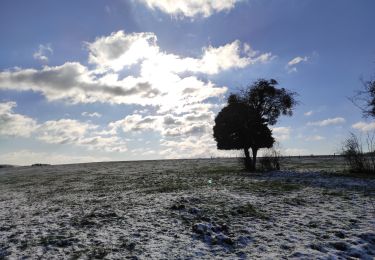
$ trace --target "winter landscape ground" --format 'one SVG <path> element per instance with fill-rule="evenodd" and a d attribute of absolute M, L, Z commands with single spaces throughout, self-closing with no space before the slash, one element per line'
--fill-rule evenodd
<path fill-rule="evenodd" d="M 0 259 L 90 259 L 94 258 L 117 259 L 210 259 L 214 258 L 243 259 L 375 259 L 375 178 L 341 175 L 344 165 L 341 157 L 295 157 L 284 158 L 281 171 L 252 174 L 242 171 L 236 159 L 169 160 L 161 161 L 113 162 L 67 165 L 2 168 L 0 174 Z"/>

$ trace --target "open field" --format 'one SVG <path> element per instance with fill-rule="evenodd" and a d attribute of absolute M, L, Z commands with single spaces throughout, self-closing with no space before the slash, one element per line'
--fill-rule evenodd
<path fill-rule="evenodd" d="M 283 158 L 282 171 L 252 174 L 241 171 L 241 167 L 235 159 L 180 160 L 98 163 L 50 166 L 4 168 L 0 170 L 0 259 L 40 258 L 51 259 L 88 259 L 96 258 L 119 259 L 127 258 L 140 259 L 206 259 L 219 258 L 242 259 L 351 259 L 373 259 L 375 255 L 375 178 L 358 178 L 328 173 L 341 171 L 344 167 L 342 158 L 317 157 Z"/>

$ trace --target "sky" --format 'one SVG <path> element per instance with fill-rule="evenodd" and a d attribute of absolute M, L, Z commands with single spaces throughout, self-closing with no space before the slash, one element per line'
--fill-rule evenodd
<path fill-rule="evenodd" d="M 259 78 L 276 79 L 281 87 L 297 92 L 300 103 L 291 117 L 280 117 L 278 123 L 271 128 L 283 155 L 331 154 L 340 152 L 341 145 L 351 132 L 364 136 L 375 129 L 375 122 L 362 117 L 361 112 L 347 99 L 363 87 L 361 80 L 371 79 L 375 74 L 375 41 L 373 13 L 375 0 L 178 0 L 174 1 L 162 0 L 38 0 L 32 1 L 2 0 L 0 7 L 0 164 L 25 165 L 35 163 L 50 163 L 55 164 L 84 162 L 190 158 L 208 158 L 214 156 L 235 156 L 241 153 L 234 151 L 218 151 L 211 133 L 215 117 L 225 104 L 228 95 L 250 85 Z"/>

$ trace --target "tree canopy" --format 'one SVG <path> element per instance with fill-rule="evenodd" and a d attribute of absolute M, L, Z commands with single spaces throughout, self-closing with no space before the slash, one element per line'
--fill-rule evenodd
<path fill-rule="evenodd" d="M 221 110 L 215 119 L 214 133 L 214 137 L 217 142 L 218 149 L 228 150 L 235 149 L 241 149 L 254 147 L 261 148 L 272 147 L 274 140 L 271 131 L 259 116 L 254 109 L 243 103 L 230 103 Z"/>
<path fill-rule="evenodd" d="M 273 79 L 267 80 L 263 79 L 259 79 L 251 85 L 245 89 L 241 90 L 237 98 L 241 102 L 246 104 L 251 107 L 255 109 L 256 113 L 264 119 L 267 124 L 272 125 L 276 124 L 277 120 L 280 115 L 292 116 L 294 107 L 299 103 L 296 99 L 297 93 L 288 90 L 284 88 L 277 89 L 278 82 Z"/>
<path fill-rule="evenodd" d="M 372 80 L 364 81 L 363 82 L 363 86 L 364 86 L 363 90 L 357 91 L 356 95 L 350 99 L 354 105 L 361 109 L 362 113 L 364 117 L 370 117 L 375 118 L 375 79 Z"/>
<path fill-rule="evenodd" d="M 245 154 L 245 166 L 251 170 L 255 170 L 257 151 L 262 148 L 271 148 L 275 141 L 272 135 L 272 132 L 268 126 L 276 123 L 280 115 L 292 115 L 293 109 L 298 102 L 295 100 L 296 93 L 287 90 L 283 88 L 279 89 L 275 87 L 278 83 L 275 79 L 268 80 L 260 79 L 245 89 L 243 89 L 237 94 L 232 94 L 228 97 L 227 104 L 219 113 L 215 119 L 215 125 L 213 129 L 215 139 L 217 143 L 217 148 L 223 150 L 238 150 L 243 149 Z M 249 149 L 251 149 L 253 159 L 250 158 Z"/>

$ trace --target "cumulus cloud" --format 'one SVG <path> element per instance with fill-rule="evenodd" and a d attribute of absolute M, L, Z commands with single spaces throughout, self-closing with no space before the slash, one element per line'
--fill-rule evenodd
<path fill-rule="evenodd" d="M 91 150 L 99 150 L 109 152 L 126 152 L 128 149 L 126 141 L 122 139 L 118 136 L 113 136 L 115 135 L 109 136 L 97 135 L 97 133 L 95 134 L 90 134 L 92 135 L 81 139 L 77 144 L 79 145 L 88 147 Z"/>
<path fill-rule="evenodd" d="M 178 73 L 191 72 L 209 74 L 216 74 L 224 70 L 236 68 L 243 68 L 252 64 L 266 62 L 273 58 L 272 53 L 260 53 L 252 49 L 249 44 L 242 44 L 237 40 L 222 46 L 216 47 L 210 46 L 203 48 L 201 57 L 183 57 L 161 51 L 157 43 L 157 36 L 153 33 L 133 33 L 127 34 L 123 31 L 119 31 L 108 36 L 100 37 L 91 43 L 87 43 L 89 53 L 89 62 L 96 65 L 101 70 L 108 70 L 119 71 L 123 69 L 139 63 L 144 75 L 154 70 Z"/>
<path fill-rule="evenodd" d="M 82 112 L 81 114 L 82 116 L 93 117 L 100 117 L 103 115 L 97 112 L 90 113 L 88 112 Z"/>
<path fill-rule="evenodd" d="M 122 80 L 117 81 L 113 85 L 111 81 L 107 82 L 108 78 L 97 78 L 91 75 L 88 68 L 76 62 L 69 62 L 59 66 L 52 67 L 46 66 L 42 70 L 30 69 L 7 71 L 0 72 L 0 88 L 21 91 L 31 90 L 42 93 L 49 101 L 60 100 L 65 100 L 72 103 L 90 103 L 97 102 L 120 103 L 132 103 L 131 99 L 135 96 L 150 99 L 159 92 L 152 88 L 148 83 L 132 77 L 128 77 Z"/>
<path fill-rule="evenodd" d="M 347 121 L 343 118 L 341 117 L 337 117 L 335 118 L 329 118 L 324 120 L 312 122 L 308 122 L 307 125 L 312 126 L 320 126 L 320 127 L 332 125 L 336 125 L 345 123 Z"/>
<path fill-rule="evenodd" d="M 115 122 L 110 123 L 110 126 L 113 126 L 117 128 L 119 127 L 125 132 L 134 132 L 152 130 L 160 130 L 160 121 L 161 117 L 159 116 L 147 116 L 143 117 L 142 115 L 136 114 L 126 116 L 123 120 L 119 120 Z"/>
<path fill-rule="evenodd" d="M 44 141 L 48 143 L 62 144 L 69 143 L 75 143 L 90 130 L 98 128 L 96 126 L 89 123 L 86 123 L 71 119 L 61 119 L 59 120 L 55 120 L 47 121 L 39 126 L 38 131 L 38 139 Z"/>
<path fill-rule="evenodd" d="M 0 164 L 25 165 L 30 165 L 36 163 L 55 164 L 78 163 L 89 162 L 108 161 L 112 160 L 108 157 L 100 156 L 96 157 L 92 156 L 84 156 L 74 155 L 60 154 L 52 152 L 38 152 L 27 150 L 21 150 L 13 152 L 5 153 L 0 155 Z"/>
<path fill-rule="evenodd" d="M 211 132 L 200 136 L 189 136 L 185 138 L 181 139 L 171 140 L 163 140 L 161 143 L 161 147 L 162 149 L 159 153 L 162 157 L 168 159 L 191 158 L 205 158 L 210 157 L 231 156 L 235 156 L 240 153 L 237 151 L 229 151 L 217 150 L 215 141 L 213 140 Z"/>
<path fill-rule="evenodd" d="M 159 46 L 157 46 L 157 38 L 155 34 L 146 32 L 125 34 L 125 31 L 120 31 L 110 34 L 112 35 L 97 38 L 93 43 L 87 43 L 89 51 L 89 63 L 100 65 L 103 69 L 108 68 L 118 71 L 122 69 L 126 66 L 129 66 L 137 63 L 143 59 L 147 58 L 151 58 L 159 53 Z"/>
<path fill-rule="evenodd" d="M 93 64 L 95 68 L 91 69 L 77 62 L 67 62 L 59 66 L 45 66 L 41 69 L 14 69 L 0 72 L 0 89 L 11 89 L 19 91 L 31 90 L 43 94 L 49 101 L 63 100 L 69 103 L 89 103 L 98 102 L 116 104 L 136 104 L 144 106 L 148 105 L 156 107 L 161 111 L 182 111 L 184 107 L 203 104 L 208 98 L 220 98 L 228 89 L 224 86 L 220 87 L 209 81 L 200 79 L 201 74 L 217 74 L 224 70 L 237 69 L 271 60 L 273 56 L 269 53 L 260 53 L 252 49 L 249 44 L 242 44 L 239 40 L 219 47 L 208 46 L 202 49 L 202 54 L 198 57 L 184 57 L 162 51 L 158 45 L 156 35 L 152 33 L 127 33 L 120 31 L 108 36 L 100 37 L 91 43 L 87 43 L 89 54 L 89 63 Z M 119 75 L 129 75 L 124 77 Z M 135 65 L 138 69 L 134 70 Z"/>
<path fill-rule="evenodd" d="M 96 66 L 93 70 L 77 62 L 68 62 L 59 66 L 45 66 L 41 69 L 14 69 L 0 72 L 0 89 L 13 89 L 19 91 L 31 90 L 43 94 L 49 101 L 62 100 L 71 103 L 88 103 L 99 102 L 115 104 L 133 104 L 157 106 L 162 111 L 177 110 L 184 106 L 201 103 L 208 98 L 221 97 L 227 90 L 226 86 L 219 87 L 209 81 L 199 79 L 200 74 L 216 74 L 224 70 L 243 68 L 250 65 L 269 61 L 273 56 L 269 53 L 260 53 L 254 50 L 248 45 L 237 41 L 218 47 L 209 46 L 202 49 L 201 57 L 183 57 L 162 51 L 157 44 L 157 36 L 152 33 L 134 33 L 126 34 L 122 30 L 108 36 L 97 38 L 93 43 L 87 43 L 89 54 L 89 62 Z M 138 66 L 140 74 L 134 74 L 133 66 Z M 123 78 L 119 75 L 129 75 Z M 174 100 L 173 105 L 169 100 Z"/>
<path fill-rule="evenodd" d="M 4 103 L 0 103 L 0 136 L 21 137 L 29 137 L 34 130 L 35 130 L 37 126 L 37 122 L 33 119 L 29 117 L 19 114 L 14 113 L 13 108 L 17 106 L 15 102 L 6 102 Z"/>
<path fill-rule="evenodd" d="M 365 123 L 367 122 L 358 122 L 354 124 L 353 123 L 352 128 L 359 130 L 363 132 L 367 132 L 375 130 L 375 122 Z"/>
<path fill-rule="evenodd" d="M 53 50 L 50 44 L 45 44 L 47 45 L 40 44 L 38 48 L 38 50 L 33 53 L 33 58 L 40 61 L 44 62 L 48 62 L 49 60 L 48 55 L 52 54 L 53 52 Z"/>
<path fill-rule="evenodd" d="M 126 133 L 152 131 L 160 133 L 164 137 L 177 137 L 193 135 L 202 135 L 212 131 L 214 113 L 210 111 L 198 113 L 192 113 L 176 116 L 172 114 L 154 115 L 145 116 L 138 114 L 127 115 L 125 118 L 108 124 L 114 133 L 119 129 Z"/>
<path fill-rule="evenodd" d="M 128 115 L 123 119 L 110 123 L 109 127 L 112 133 L 121 131 L 127 134 L 131 133 L 146 134 L 152 132 L 160 134 L 161 141 L 160 144 L 160 151 L 154 152 L 148 149 L 134 149 L 130 151 L 133 154 L 156 156 L 169 159 L 174 158 L 191 158 L 228 155 L 228 151 L 217 151 L 216 144 L 212 137 L 212 132 L 214 113 L 206 109 L 201 108 L 200 112 L 187 113 L 182 115 L 166 114 L 144 116 L 139 114 Z"/>
<path fill-rule="evenodd" d="M 271 53 L 267 53 L 259 54 L 259 52 L 253 50 L 250 45 L 246 44 L 242 46 L 240 41 L 237 40 L 233 42 L 217 48 L 210 46 L 204 49 L 204 53 L 201 59 L 195 60 L 195 66 L 186 69 L 196 72 L 200 72 L 208 74 L 215 74 L 221 71 L 230 69 L 235 68 L 243 68 L 249 65 L 258 63 L 262 63 L 270 61 L 273 57 Z M 245 56 L 240 56 L 242 52 Z"/>
<path fill-rule="evenodd" d="M 223 11 L 227 11 L 234 8 L 235 4 L 242 0 L 176 0 L 172 1 L 168 0 L 137 0 L 140 2 L 148 6 L 149 8 L 154 9 L 156 8 L 165 13 L 176 16 L 183 16 L 193 18 L 191 17 L 200 16 L 207 17 L 215 13 Z"/>
<path fill-rule="evenodd" d="M 36 134 L 37 139 L 47 143 L 56 144 L 67 144 L 87 147 L 89 150 L 101 150 L 111 152 L 115 151 L 118 152 L 125 152 L 127 149 L 126 143 L 117 136 L 104 134 L 96 130 L 100 127 L 88 122 L 82 122 L 71 119 L 61 119 L 59 120 L 55 120 L 47 121 L 40 125 Z"/>
<path fill-rule="evenodd" d="M 290 137 L 291 132 L 291 128 L 289 127 L 275 127 L 271 129 L 274 136 L 277 140 L 277 141 L 281 141 L 288 140 Z"/>
<path fill-rule="evenodd" d="M 320 141 L 326 139 L 322 136 L 318 135 L 314 135 L 312 136 L 308 136 L 304 139 L 307 141 Z"/>
<path fill-rule="evenodd" d="M 109 151 L 126 151 L 127 145 L 118 134 L 140 133 L 147 131 L 154 131 L 160 134 L 164 141 L 185 142 L 188 135 L 197 138 L 203 137 L 212 141 L 211 149 L 216 150 L 212 136 L 212 127 L 215 110 L 220 109 L 223 96 L 228 91 L 226 86 L 217 86 L 206 77 L 226 70 L 237 69 L 270 61 L 273 57 L 271 53 L 261 53 L 252 49 L 250 45 L 237 40 L 221 46 L 206 46 L 197 56 L 191 57 L 178 55 L 164 51 L 158 44 L 156 35 L 152 33 L 127 33 L 120 31 L 96 39 L 92 42 L 86 44 L 88 52 L 88 66 L 76 62 L 67 62 L 58 66 L 45 66 L 40 69 L 13 69 L 0 71 L 0 89 L 9 89 L 19 91 L 33 91 L 42 94 L 49 101 L 60 100 L 72 104 L 97 102 L 113 104 L 134 104 L 147 108 L 147 112 L 135 112 L 104 127 L 100 127 L 88 122 L 82 122 L 71 119 L 52 120 L 36 125 L 35 138 L 41 141 L 54 144 L 68 144 Z M 98 113 L 82 112 L 83 117 L 100 117 Z M 204 149 L 195 145 L 191 148 Z M 166 147 L 164 155 L 168 154 Z M 190 143 L 196 144 L 196 140 Z"/>
<path fill-rule="evenodd" d="M 99 150 L 111 152 L 123 152 L 127 150 L 126 142 L 119 137 L 104 131 L 99 131 L 99 126 L 93 124 L 89 122 L 81 122 L 77 120 L 71 119 L 50 120 L 43 123 L 39 124 L 32 118 L 19 114 L 13 113 L 13 108 L 17 106 L 15 102 L 7 102 L 5 103 L 0 103 L 0 136 L 15 137 L 32 137 L 43 142 L 51 144 L 66 144 L 86 147 L 90 150 Z"/>
<path fill-rule="evenodd" d="M 306 62 L 309 60 L 309 57 L 305 56 L 305 57 L 298 56 L 294 58 L 287 63 L 286 68 L 290 74 L 292 72 L 297 72 L 297 68 L 296 66 L 301 63 Z"/>

